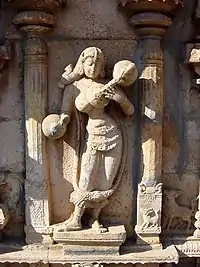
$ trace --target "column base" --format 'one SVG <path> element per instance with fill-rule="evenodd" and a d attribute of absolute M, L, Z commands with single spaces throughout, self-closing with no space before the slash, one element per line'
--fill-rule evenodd
<path fill-rule="evenodd" d="M 46 245 L 50 245 L 54 242 L 52 237 L 53 233 L 53 229 L 52 228 L 47 226 L 48 227 L 37 227 L 33 228 L 32 226 L 29 227 L 25 226 L 25 232 L 26 236 L 25 240 L 27 244 L 36 244 L 38 243 Z"/>
<path fill-rule="evenodd" d="M 136 244 L 140 246 L 144 251 L 148 248 L 149 249 L 154 249 L 158 250 L 163 249 L 163 247 L 161 243 L 160 244 L 160 239 L 159 234 L 153 233 L 137 233 L 137 235 Z"/>

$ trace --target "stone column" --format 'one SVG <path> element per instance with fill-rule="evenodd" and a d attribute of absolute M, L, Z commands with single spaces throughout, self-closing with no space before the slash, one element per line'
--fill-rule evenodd
<path fill-rule="evenodd" d="M 55 19 L 51 11 L 57 8 L 61 2 L 53 0 L 45 1 L 38 1 L 38 6 L 36 1 L 24 1 L 24 6 L 19 0 L 19 8 L 21 12 L 16 15 L 13 20 L 14 24 L 19 26 L 20 30 L 24 33 L 25 38 L 24 47 L 24 83 L 25 105 L 26 135 L 25 139 L 26 153 L 26 169 L 25 192 L 25 225 L 26 241 L 28 244 L 33 243 L 44 243 L 48 244 L 52 243 L 51 213 L 50 193 L 48 171 L 48 157 L 46 149 L 46 139 L 42 132 L 41 125 L 42 121 L 47 114 L 48 66 L 47 46 L 44 37 L 45 34 L 52 30 L 55 23 Z"/>
<path fill-rule="evenodd" d="M 141 157 L 141 183 L 139 184 L 137 202 L 137 223 L 136 227 L 137 239 L 137 244 L 152 246 L 152 248 L 160 248 L 161 246 L 159 235 L 161 231 L 162 188 L 162 152 L 163 112 L 163 95 L 164 91 L 163 70 L 164 65 L 163 58 L 163 52 L 161 46 L 161 40 L 166 30 L 172 23 L 168 15 L 181 5 L 181 0 L 176 1 L 166 0 L 154 0 L 150 1 L 146 0 L 125 0 L 121 3 L 123 7 L 132 12 L 133 15 L 130 21 L 131 25 L 134 26 L 136 32 L 139 38 L 138 45 L 143 52 L 142 58 L 143 70 L 140 79 L 140 83 L 142 92 L 142 105 L 143 117 L 141 133 L 142 150 Z"/>

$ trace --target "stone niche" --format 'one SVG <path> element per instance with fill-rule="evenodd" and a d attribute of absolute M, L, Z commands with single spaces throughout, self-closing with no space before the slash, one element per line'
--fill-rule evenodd
<path fill-rule="evenodd" d="M 108 239 L 112 242 L 113 237 L 108 234 L 119 236 L 120 242 L 125 242 L 125 232 L 122 227 L 125 226 L 127 236 L 132 236 L 133 232 L 132 218 L 133 210 L 133 205 L 132 160 L 134 149 L 134 131 L 133 116 L 125 117 L 118 107 L 108 106 L 108 114 L 116 108 L 115 112 L 123 124 L 123 129 L 126 140 L 124 144 L 121 162 L 123 170 L 116 170 L 121 178 L 116 177 L 116 182 L 113 182 L 113 187 L 120 180 L 119 184 L 114 192 L 108 199 L 109 204 L 102 202 L 102 210 L 100 213 L 100 220 L 103 225 L 112 226 L 107 233 L 100 234 L 99 236 L 88 230 L 82 230 L 80 234 L 77 232 L 67 234 L 68 243 L 70 238 L 77 239 L 76 244 L 81 246 L 80 235 L 84 236 L 87 231 L 85 238 L 91 242 L 95 242 L 99 239 Z M 73 211 L 74 206 L 69 200 L 73 190 L 74 178 L 76 174 L 78 166 L 77 151 L 77 132 L 79 127 L 73 116 L 76 115 L 72 112 L 72 118 L 67 127 L 67 131 L 61 139 L 55 140 L 49 139 L 47 144 L 49 156 L 50 176 L 52 204 L 51 208 L 52 214 L 52 223 L 58 223 L 64 221 L 69 218 Z M 49 80 L 50 87 L 48 92 L 49 96 L 49 113 L 63 114 L 66 103 L 61 104 L 60 98 L 67 99 L 67 85 L 65 90 L 57 88 L 58 82 L 61 77 L 62 70 L 66 67 L 65 54 L 70 62 L 76 62 L 80 54 L 85 53 L 92 53 L 97 50 L 96 46 L 102 50 L 104 54 L 109 53 L 106 72 L 106 80 L 112 80 L 112 69 L 115 63 L 125 58 L 131 60 L 130 53 L 135 49 L 135 41 L 122 41 L 118 42 L 105 40 L 100 42 L 90 41 L 78 41 L 58 42 L 54 41 L 49 44 L 50 58 L 50 62 L 54 62 L 54 66 L 56 66 L 57 73 L 50 71 Z M 98 170 L 98 164 L 102 165 L 101 170 L 97 171 L 95 175 L 100 178 L 98 172 L 108 172 L 112 166 L 106 166 L 106 161 L 102 162 L 97 158 L 94 159 L 97 165 L 93 167 Z M 89 118 L 85 114 L 82 119 L 86 122 L 82 122 L 81 135 L 85 135 L 85 127 Z M 125 101 L 131 101 L 132 97 L 132 88 L 129 86 L 124 89 L 125 94 L 130 98 Z M 89 168 L 87 160 L 80 167 L 80 176 L 84 174 L 84 164 Z M 57 233 L 55 239 L 64 242 L 65 237 Z M 82 216 L 83 224 L 87 221 L 87 216 L 91 217 L 87 212 Z M 61 52 L 63 61 L 58 55 L 50 52 L 55 50 Z M 114 158 L 113 165 L 115 167 L 115 158 L 117 158 L 114 154 L 109 156 Z M 117 226 L 118 224 L 122 230 L 118 233 Z M 105 190 L 111 189 L 104 184 L 102 188 L 105 186 Z M 76 55 L 72 50 L 76 45 Z M 49 126 L 44 123 L 44 128 Z M 83 144 L 88 141 L 84 139 Z M 104 149 L 109 153 L 109 149 Z M 100 149 L 100 154 L 104 151 Z M 96 184 L 100 183 L 94 180 Z M 92 165 L 92 157 L 90 160 Z M 103 173 L 101 173 L 102 177 L 103 180 Z M 93 241 L 92 234 L 95 240 Z M 114 238 L 115 242 L 118 240 Z M 121 153 L 120 151 L 115 153 Z"/>
<path fill-rule="evenodd" d="M 65 67 L 67 62 L 72 63 L 70 62 L 76 63 L 77 59 L 82 51 L 86 48 L 92 46 L 98 46 L 108 58 L 107 62 L 108 74 L 111 72 L 113 67 L 116 62 L 122 59 L 127 59 L 131 60 L 132 54 L 136 45 L 135 41 L 118 41 L 118 42 L 110 40 L 94 41 L 78 41 L 61 41 L 63 42 L 54 41 L 49 44 L 49 62 L 56 66 L 56 71 L 52 68 L 50 69 L 48 98 L 49 100 L 48 107 L 48 114 L 60 112 L 61 99 L 63 94 L 63 89 L 58 89 L 58 82 Z M 72 178 L 74 174 L 75 149 L 76 143 L 76 133 L 77 129 L 74 120 L 68 126 L 67 132 L 61 140 L 48 140 L 50 175 L 52 198 L 52 222 L 57 223 L 67 219 L 71 213 L 73 207 L 69 200 L 70 193 L 73 191 L 72 182 Z M 108 205 L 102 211 L 102 220 L 111 223 L 120 223 L 125 224 L 130 236 L 132 233 L 132 202 L 133 196 L 132 173 L 132 157 L 134 150 L 134 135 L 135 131 L 133 121 L 133 117 L 129 118 L 122 117 L 127 129 L 128 139 L 128 153 L 130 160 L 126 162 L 126 166 L 122 181 L 118 189 L 111 197 Z M 126 87 L 126 92 L 130 99 L 132 98 L 132 90 Z M 52 52 L 54 51 L 59 51 L 58 54 Z M 75 46 L 77 50 L 73 50 Z M 125 193 L 127 197 L 123 194 Z"/>

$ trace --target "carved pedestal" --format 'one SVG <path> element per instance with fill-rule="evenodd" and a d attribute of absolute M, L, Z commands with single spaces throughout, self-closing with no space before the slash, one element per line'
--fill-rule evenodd
<path fill-rule="evenodd" d="M 91 229 L 85 229 L 77 232 L 63 231 L 55 231 L 53 235 L 53 239 L 58 243 L 63 244 L 64 254 L 67 255 L 71 254 L 74 255 L 92 255 L 90 254 L 97 255 L 119 255 L 119 250 L 121 245 L 125 242 L 126 238 L 126 232 L 124 226 L 112 226 L 108 228 L 108 232 L 104 233 L 96 233 Z"/>

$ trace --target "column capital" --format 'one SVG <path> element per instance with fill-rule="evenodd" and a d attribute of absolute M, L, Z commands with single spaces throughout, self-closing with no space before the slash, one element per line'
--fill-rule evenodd
<path fill-rule="evenodd" d="M 162 37 L 167 29 L 171 24 L 171 18 L 176 10 L 183 6 L 183 0 L 120 0 L 119 5 L 126 11 L 132 15 L 130 22 L 135 28 L 139 36 L 155 36 Z"/>
<path fill-rule="evenodd" d="M 54 15 L 58 9 L 65 5 L 66 1 L 67 0 L 7 0 L 7 4 L 8 4 L 12 7 L 18 12 L 17 15 L 15 15 L 13 19 L 13 23 L 19 27 L 22 32 L 29 36 L 35 36 L 46 33 L 50 32 L 54 27 L 56 22 Z"/>

